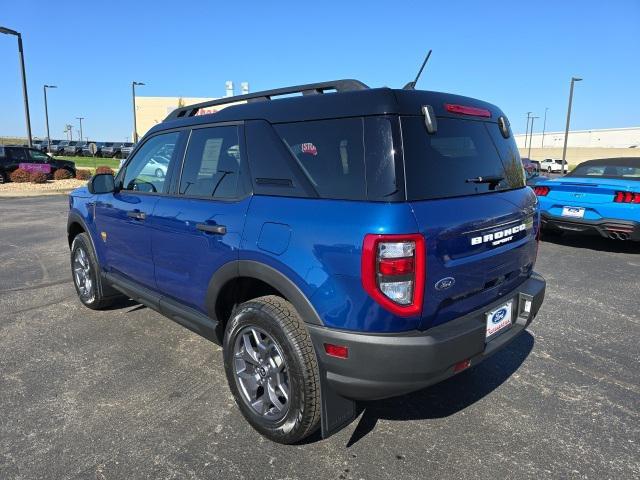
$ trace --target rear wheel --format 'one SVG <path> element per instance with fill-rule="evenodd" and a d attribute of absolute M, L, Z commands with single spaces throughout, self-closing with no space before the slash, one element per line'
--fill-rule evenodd
<path fill-rule="evenodd" d="M 99 267 L 89 236 L 85 233 L 80 233 L 73 239 L 71 250 L 71 265 L 74 284 L 79 298 L 82 303 L 89 308 L 97 310 L 107 306 L 122 295 L 111 287 L 103 285 Z"/>
<path fill-rule="evenodd" d="M 0 172 L 0 184 L 3 184 L 7 182 L 7 178 L 8 178 L 5 172 Z"/>
<path fill-rule="evenodd" d="M 547 170 L 548 170 L 548 173 L 552 173 L 552 168 L 550 165 Z"/>
<path fill-rule="evenodd" d="M 244 417 L 257 431 L 272 441 L 287 444 L 294 443 L 308 436 L 318 428 L 320 419 L 320 391 L 318 366 L 312 343 L 302 320 L 291 304 L 282 298 L 274 296 L 265 296 L 244 303 L 237 307 L 227 325 L 224 341 L 224 363 L 229 386 Z"/>
<path fill-rule="evenodd" d="M 158 168 L 155 172 L 156 177 L 158 178 L 162 178 L 164 177 L 164 173 L 162 169 Z"/>

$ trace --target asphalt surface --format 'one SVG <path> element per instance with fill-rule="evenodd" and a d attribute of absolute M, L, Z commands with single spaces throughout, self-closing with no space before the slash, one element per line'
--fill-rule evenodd
<path fill-rule="evenodd" d="M 60 196 L 0 200 L 0 479 L 256 478 L 370 479 L 439 478 L 465 479 L 470 478 L 640 478 L 640 245 L 573 236 L 541 242 L 537 270 L 548 279 L 546 300 L 530 331 L 484 363 L 438 385 L 404 397 L 360 405 L 364 411 L 354 423 L 326 441 L 314 437 L 303 445 L 283 446 L 266 441 L 248 426 L 235 406 L 224 377 L 221 349 L 151 310 L 127 301 L 103 313 L 91 311 L 79 304 L 71 281 L 66 240 L 66 198 Z"/>

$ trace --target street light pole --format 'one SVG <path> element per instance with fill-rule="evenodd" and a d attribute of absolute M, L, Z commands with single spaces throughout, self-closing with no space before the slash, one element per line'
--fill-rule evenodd
<path fill-rule="evenodd" d="M 540 118 L 536 116 L 532 116 L 531 119 L 531 132 L 529 142 L 528 159 L 531 160 L 531 155 L 530 157 L 531 152 L 532 140 L 533 130 L 534 120 L 538 118 Z"/>
<path fill-rule="evenodd" d="M 572 77 L 570 84 L 570 90 L 568 106 L 566 122 L 564 141 L 562 160 L 562 166 L 563 170 L 566 160 L 566 152 L 568 140 L 568 136 L 570 124 L 570 119 L 571 115 L 573 94 L 574 87 L 574 83 L 578 81 L 582 81 L 582 78 Z"/>
<path fill-rule="evenodd" d="M 132 84 L 132 93 L 133 115 L 133 137 L 134 143 L 137 143 L 138 141 L 137 127 L 136 120 L 136 108 L 135 91 L 135 87 L 138 86 L 144 86 L 145 84 L 146 83 L 133 81 Z"/>
<path fill-rule="evenodd" d="M 57 88 L 57 86 L 53 85 L 44 85 L 43 88 L 44 94 L 45 116 L 46 123 L 47 143 L 47 152 L 50 153 L 50 132 L 49 127 L 48 110 L 47 93 L 47 89 L 50 88 Z"/>
<path fill-rule="evenodd" d="M 18 47 L 20 59 L 24 103 L 28 142 L 28 146 L 32 148 L 32 138 L 30 118 L 27 89 L 25 68 L 24 59 L 22 38 L 19 32 L 4 27 L 0 27 L 0 33 L 17 36 L 18 40 Z"/>
<path fill-rule="evenodd" d="M 550 109 L 547 107 L 545 107 L 545 110 L 543 128 L 542 135 L 541 148 L 544 148 L 544 140 L 546 127 L 547 111 Z"/>
<path fill-rule="evenodd" d="M 527 121 L 525 133 L 525 142 L 524 147 L 526 150 L 527 146 L 527 137 L 528 139 L 529 126 L 530 116 L 532 112 L 527 112 Z"/>
<path fill-rule="evenodd" d="M 79 128 L 80 142 L 82 142 L 84 137 L 83 138 L 82 121 L 85 117 L 77 117 L 75 118 L 79 120 Z"/>

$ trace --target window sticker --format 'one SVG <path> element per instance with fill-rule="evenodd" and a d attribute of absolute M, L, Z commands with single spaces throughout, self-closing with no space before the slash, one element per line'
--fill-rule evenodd
<path fill-rule="evenodd" d="M 308 154 L 313 156 L 317 156 L 318 154 L 316 146 L 312 143 L 304 143 L 301 145 L 302 151 L 302 153 Z"/>

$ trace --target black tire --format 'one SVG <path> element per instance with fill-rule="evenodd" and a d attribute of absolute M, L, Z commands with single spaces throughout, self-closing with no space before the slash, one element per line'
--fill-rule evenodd
<path fill-rule="evenodd" d="M 267 438 L 277 443 L 290 444 L 300 441 L 317 430 L 320 420 L 320 381 L 317 361 L 312 343 L 304 323 L 292 305 L 282 298 L 275 296 L 265 296 L 241 304 L 234 311 L 226 328 L 223 346 L 225 370 L 230 389 L 241 412 L 254 429 Z M 253 374 L 254 383 L 261 382 L 271 385 L 273 376 L 265 377 L 264 369 L 259 374 L 260 366 L 256 366 L 248 375 L 247 370 L 249 363 L 244 362 L 245 355 L 240 354 L 237 348 L 238 343 L 245 340 L 248 329 L 254 329 L 266 335 L 265 344 L 270 340 L 276 345 L 269 350 L 282 357 L 284 361 L 283 377 L 286 381 L 289 396 L 286 400 L 286 411 L 278 412 L 274 402 L 268 412 L 261 414 L 250 405 L 247 397 L 246 388 L 242 387 L 241 373 L 235 373 L 239 362 L 244 363 L 243 372 L 245 376 Z M 268 387 L 258 386 L 258 393 L 263 387 L 262 394 L 269 402 Z M 282 414 L 282 418 L 272 419 L 266 417 L 271 411 Z M 255 352 L 266 352 L 257 348 Z"/>
<path fill-rule="evenodd" d="M 155 172 L 155 176 L 158 178 L 164 178 L 164 173 L 162 169 L 158 168 Z"/>
<path fill-rule="evenodd" d="M 548 173 L 552 173 L 552 167 L 549 166 L 548 169 Z"/>
<path fill-rule="evenodd" d="M 3 184 L 8 182 L 8 175 L 4 172 L 0 172 L 0 184 Z"/>
<path fill-rule="evenodd" d="M 116 300 L 123 297 L 121 293 L 109 286 L 103 284 L 98 262 L 89 237 L 87 233 L 79 233 L 72 242 L 70 259 L 71 263 L 72 277 L 76 291 L 81 302 L 87 307 L 91 309 L 98 310 L 106 307 L 110 305 Z M 82 274 L 91 280 L 91 291 L 89 294 L 83 287 L 78 275 L 75 270 L 78 266 L 76 259 L 79 254 L 79 250 L 83 251 L 87 260 L 88 268 Z"/>

